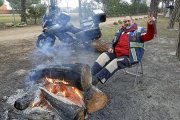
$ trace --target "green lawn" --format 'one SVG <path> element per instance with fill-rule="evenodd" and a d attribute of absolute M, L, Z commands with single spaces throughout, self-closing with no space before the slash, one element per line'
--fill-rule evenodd
<path fill-rule="evenodd" d="M 21 28 L 20 22 L 21 24 L 21 19 L 19 14 L 15 14 L 13 17 L 13 14 L 0 14 L 0 29 L 3 29 L 9 27 L 13 27 L 11 26 L 15 27 L 15 26 L 19 27 L 20 26 Z M 27 19 L 28 25 L 34 25 L 35 23 L 34 24 L 34 19 Z M 41 19 L 39 19 L 36 21 L 38 25 L 39 24 L 41 23 Z"/>
<path fill-rule="evenodd" d="M 0 14 L 0 23 L 2 24 L 9 23 L 13 23 L 14 22 L 14 18 L 12 14 Z M 17 23 L 20 22 L 20 15 L 16 15 L 18 14 L 14 15 L 15 16 L 15 20 Z"/>

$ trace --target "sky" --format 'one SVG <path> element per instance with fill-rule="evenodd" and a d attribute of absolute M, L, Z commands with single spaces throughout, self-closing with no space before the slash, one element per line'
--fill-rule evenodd
<path fill-rule="evenodd" d="M 130 3 L 131 0 L 123 0 L 121 1 L 125 1 L 129 3 Z"/>
<path fill-rule="evenodd" d="M 3 4 L 7 5 L 7 9 L 10 10 L 11 10 L 11 7 L 10 7 L 8 2 L 5 0 L 5 3 Z"/>
<path fill-rule="evenodd" d="M 65 6 L 66 8 L 68 4 L 69 7 L 74 7 L 78 6 L 78 0 L 62 0 L 60 6 Z M 125 1 L 129 3 L 130 3 L 131 0 L 123 0 L 121 1 Z"/>
<path fill-rule="evenodd" d="M 74 7 L 78 6 L 78 0 L 62 0 L 61 4 L 59 5 L 61 6 L 68 7 L 66 6 L 72 7 Z M 5 5 L 9 6 L 8 7 L 8 9 L 11 9 L 11 7 L 10 7 L 8 2 L 5 0 Z M 130 0 L 122 0 L 125 1 L 130 2 Z"/>
<path fill-rule="evenodd" d="M 78 6 L 78 0 L 61 0 L 61 3 L 59 5 L 64 7 L 68 7 L 66 6 L 70 7 L 74 7 Z M 8 7 L 8 9 L 11 9 L 11 7 L 10 7 L 8 2 L 5 0 L 5 5 L 9 6 Z M 130 3 L 131 0 L 123 0 L 121 1 L 125 1 L 129 3 Z M 149 1 L 151 0 L 146 0 Z"/>

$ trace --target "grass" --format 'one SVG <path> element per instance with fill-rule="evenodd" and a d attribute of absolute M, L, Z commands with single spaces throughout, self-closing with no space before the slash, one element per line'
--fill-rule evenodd
<path fill-rule="evenodd" d="M 0 14 L 0 29 L 8 28 L 13 27 L 22 27 L 21 24 L 21 19 L 19 14 L 15 14 L 13 17 L 13 14 Z M 27 19 L 28 25 L 34 25 L 34 20 L 30 19 Z M 40 24 L 40 21 L 42 20 L 37 20 L 37 24 Z M 14 18 L 15 16 L 15 20 Z"/>
<path fill-rule="evenodd" d="M 169 20 L 168 18 L 165 18 L 161 16 L 159 16 L 157 22 L 157 33 L 159 37 L 172 38 L 176 38 L 178 37 L 178 26 L 179 28 L 177 21 L 175 24 L 174 28 L 177 29 L 177 30 L 171 30 L 167 29 L 168 24 Z M 102 37 L 101 39 L 105 41 L 110 42 L 112 39 L 115 33 L 122 25 L 122 24 L 115 25 L 111 24 L 113 25 L 103 26 L 101 27 L 102 31 Z M 145 19 L 141 19 L 135 20 L 135 24 L 136 23 L 140 26 L 147 28 L 146 19 L 148 18 L 143 18 Z M 114 22 L 116 22 L 115 20 Z"/>
<path fill-rule="evenodd" d="M 0 23 L 2 24 L 9 23 L 13 23 L 14 22 L 14 18 L 12 14 L 1 14 L 0 17 Z M 16 22 L 20 22 L 20 16 L 16 14 L 15 16 L 15 20 Z"/>
<path fill-rule="evenodd" d="M 102 29 L 102 35 L 101 39 L 107 41 L 111 41 L 113 37 L 114 36 L 116 31 L 119 29 L 119 25 L 113 25 L 111 26 L 104 26 L 100 29 Z"/>

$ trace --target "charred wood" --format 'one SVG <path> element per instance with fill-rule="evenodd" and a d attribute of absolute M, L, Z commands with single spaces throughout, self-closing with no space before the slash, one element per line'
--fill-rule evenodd
<path fill-rule="evenodd" d="M 63 100 L 58 100 L 60 99 L 64 99 L 59 97 L 58 98 L 54 95 L 46 90 L 42 88 L 41 89 L 41 90 L 45 98 L 49 103 L 57 112 L 60 117 L 64 120 L 84 120 L 84 114 L 80 114 L 80 113 L 84 113 L 84 109 L 83 105 L 82 107 L 80 107 L 71 103 L 69 102 L 71 101 Z"/>
<path fill-rule="evenodd" d="M 31 104 L 34 99 L 34 95 L 30 94 L 27 94 L 22 97 L 16 100 L 14 104 L 14 107 L 19 110 L 25 110 L 30 104 L 30 102 Z"/>
<path fill-rule="evenodd" d="M 42 111 L 38 111 L 29 113 L 24 113 L 24 111 L 22 111 L 15 109 L 10 109 L 8 112 L 8 114 L 7 119 L 10 120 L 58 120 L 56 119 L 60 120 L 57 118 L 59 117 L 54 114 L 56 113 Z"/>

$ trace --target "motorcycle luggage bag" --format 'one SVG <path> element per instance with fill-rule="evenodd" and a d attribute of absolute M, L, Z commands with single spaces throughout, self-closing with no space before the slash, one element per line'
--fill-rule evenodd
<path fill-rule="evenodd" d="M 90 28 L 92 29 L 88 29 L 81 31 L 77 33 L 76 34 L 76 38 L 79 39 L 87 41 L 96 39 L 101 37 L 101 33 L 100 28 Z"/>

